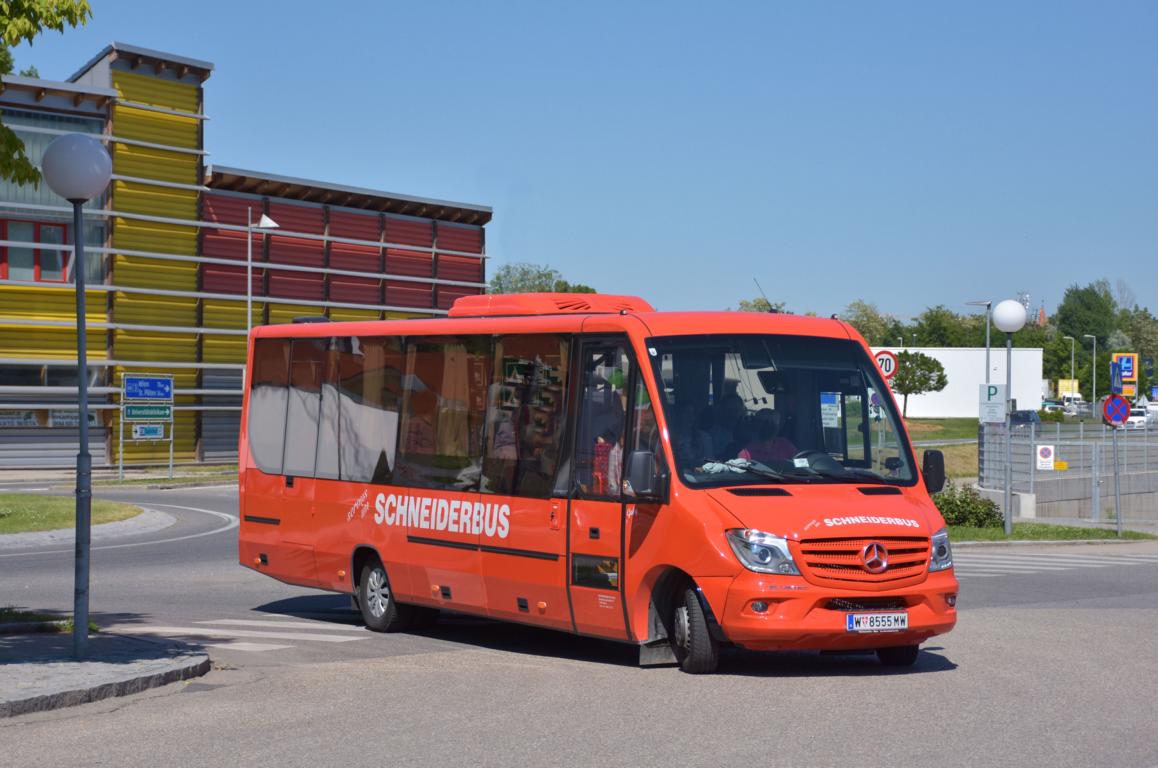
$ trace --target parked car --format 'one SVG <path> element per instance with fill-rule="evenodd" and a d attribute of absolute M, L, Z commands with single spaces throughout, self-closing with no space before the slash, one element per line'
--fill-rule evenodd
<path fill-rule="evenodd" d="M 1028 424 L 1032 423 L 1037 424 L 1041 424 L 1041 418 L 1036 410 L 1016 410 L 1012 412 L 1010 418 L 1011 424 Z"/>
<path fill-rule="evenodd" d="M 1130 414 L 1127 420 L 1122 426 L 1126 429 L 1146 429 L 1149 419 L 1147 409 L 1138 407 L 1135 407 L 1130 409 Z"/>
<path fill-rule="evenodd" d="M 1063 405 L 1060 401 L 1054 400 L 1043 400 L 1042 406 L 1042 410 L 1048 413 L 1061 412 L 1065 409 Z"/>

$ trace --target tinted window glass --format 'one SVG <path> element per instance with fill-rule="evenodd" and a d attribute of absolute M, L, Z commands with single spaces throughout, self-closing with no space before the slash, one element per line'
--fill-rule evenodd
<path fill-rule="evenodd" d="M 502 336 L 495 339 L 494 371 L 488 398 L 486 460 L 484 464 L 482 489 L 487 492 L 545 498 L 551 494 L 551 482 L 556 470 L 563 433 L 569 342 L 565 337 L 544 334 Z"/>
<path fill-rule="evenodd" d="M 859 345 L 843 339 L 765 335 L 717 335 L 649 339 L 649 351 L 678 471 L 684 482 L 696 486 L 806 482 L 881 483 L 911 484 L 916 480 L 911 458 L 901 435 L 894 399 L 882 382 L 877 368 Z"/>
<path fill-rule="evenodd" d="M 349 339 L 330 339 L 324 358 L 320 387 L 320 405 L 314 476 L 319 478 L 334 479 L 339 478 L 339 450 L 340 440 L 339 417 L 339 401 L 337 383 L 337 371 L 339 364 L 340 346 L 349 344 Z"/>
<path fill-rule="evenodd" d="M 326 340 L 305 339 L 293 341 L 290 368 L 290 383 L 287 409 L 283 474 L 308 477 L 314 475 L 318 435 L 318 426 L 322 375 L 324 370 Z"/>
<path fill-rule="evenodd" d="M 281 475 L 285 429 L 290 341 L 282 339 L 259 339 L 255 341 L 252 379 L 248 415 L 248 434 L 250 449 L 257 465 L 264 473 Z"/>
<path fill-rule="evenodd" d="M 404 360 L 399 339 L 383 337 L 355 337 L 345 340 L 337 354 L 340 397 L 339 417 L 340 473 L 343 480 L 362 482 L 385 483 L 389 479 L 396 452 L 399 412 L 403 382 Z"/>
<path fill-rule="evenodd" d="M 481 471 L 483 448 L 482 444 L 491 354 L 489 337 L 430 337 L 407 340 L 406 382 L 400 433 L 401 445 L 397 473 L 398 482 L 423 487 L 458 489 L 477 488 Z"/>
<path fill-rule="evenodd" d="M 583 355 L 582 382 L 577 440 L 575 446 L 575 476 L 579 493 L 586 498 L 620 499 L 622 469 L 624 461 L 623 446 L 625 424 L 626 388 L 630 371 L 629 357 L 621 346 L 585 348 Z"/>

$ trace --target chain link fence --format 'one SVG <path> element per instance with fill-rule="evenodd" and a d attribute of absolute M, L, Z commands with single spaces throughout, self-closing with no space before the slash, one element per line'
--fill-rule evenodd
<path fill-rule="evenodd" d="M 1114 518 L 1114 466 L 1113 433 L 1117 432 L 1123 520 L 1131 519 L 1153 521 L 1158 520 L 1158 424 L 1131 429 L 1114 429 L 1100 424 L 1068 423 L 1014 425 L 1007 435 L 1005 425 L 984 424 L 979 431 L 979 486 L 986 491 L 1004 491 L 1005 485 L 1007 439 L 1012 441 L 1012 460 L 1010 464 L 1013 492 L 1023 495 L 1019 501 L 1022 517 L 1031 506 L 1036 517 L 1081 518 L 1097 521 Z M 1038 456 L 1044 447 L 1052 457 L 1055 469 L 1038 469 Z"/>

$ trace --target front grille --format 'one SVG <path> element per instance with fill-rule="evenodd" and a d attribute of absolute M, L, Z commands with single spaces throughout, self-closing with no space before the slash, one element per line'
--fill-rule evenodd
<path fill-rule="evenodd" d="M 889 611 L 896 612 L 905 610 L 909 606 L 903 598 L 868 598 L 835 598 L 830 600 L 825 604 L 825 608 L 836 611 L 846 612 L 869 611 Z"/>
<path fill-rule="evenodd" d="M 813 583 L 826 586 L 850 586 L 855 583 L 859 588 L 880 589 L 901 585 L 897 582 L 912 581 L 926 573 L 930 547 L 929 539 L 918 537 L 888 537 L 884 538 L 834 538 L 801 540 L 798 545 L 797 561 L 803 576 Z M 864 569 L 861 557 L 862 550 L 871 543 L 883 544 L 888 553 L 886 569 L 879 573 L 870 573 Z"/>

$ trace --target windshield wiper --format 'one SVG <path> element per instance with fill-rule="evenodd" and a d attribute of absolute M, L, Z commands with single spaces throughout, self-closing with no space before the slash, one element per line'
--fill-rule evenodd
<path fill-rule="evenodd" d="M 724 461 L 709 459 L 701 465 L 700 470 L 710 474 L 716 474 L 731 472 L 739 474 L 748 473 L 782 482 L 810 482 L 819 474 L 809 468 L 810 475 L 796 472 L 786 473 L 775 470 L 763 464 L 749 459 L 736 458 Z"/>
<path fill-rule="evenodd" d="M 829 479 L 851 482 L 872 482 L 880 484 L 892 484 L 895 479 L 883 476 L 871 470 L 860 468 L 841 467 L 839 471 L 821 468 L 809 468 L 812 472 Z"/>

